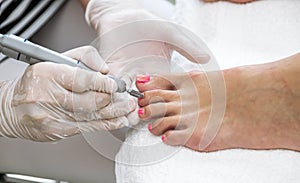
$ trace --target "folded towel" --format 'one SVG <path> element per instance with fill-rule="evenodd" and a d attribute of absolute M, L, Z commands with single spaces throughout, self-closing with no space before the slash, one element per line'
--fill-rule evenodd
<path fill-rule="evenodd" d="M 116 176 L 118 182 L 152 183 L 185 182 L 224 183 L 242 182 L 246 183 L 250 182 L 261 183 L 269 182 L 276 183 L 286 182 L 293 183 L 300 183 L 300 153 L 286 150 L 270 150 L 266 151 L 248 150 L 226 150 L 209 153 L 201 153 L 182 147 L 173 147 L 162 144 L 159 137 L 151 135 L 143 123 L 128 133 L 126 140 L 116 157 Z M 259 64 L 274 61 L 291 55 L 300 51 L 300 0 L 263 0 L 243 5 L 239 5 L 226 2 L 204 3 L 198 0 L 177 0 L 176 11 L 176 18 L 177 22 L 189 28 L 205 41 L 219 62 L 220 68 L 224 69 L 242 65 Z M 173 65 L 181 66 L 187 70 L 191 70 L 195 67 L 178 54 L 174 53 Z M 178 67 L 174 67 L 172 71 L 176 71 Z"/>

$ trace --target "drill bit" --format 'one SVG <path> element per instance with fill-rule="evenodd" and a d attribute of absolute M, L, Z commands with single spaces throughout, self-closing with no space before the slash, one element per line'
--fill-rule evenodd
<path fill-rule="evenodd" d="M 137 91 L 132 89 L 128 89 L 127 91 L 130 95 L 140 99 L 144 97 L 145 96 L 141 93 Z"/>

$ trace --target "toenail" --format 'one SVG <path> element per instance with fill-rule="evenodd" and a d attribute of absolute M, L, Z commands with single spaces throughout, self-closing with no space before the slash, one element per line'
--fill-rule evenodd
<path fill-rule="evenodd" d="M 166 136 L 164 135 L 161 137 L 163 142 L 167 141 L 166 140 Z"/>
<path fill-rule="evenodd" d="M 148 125 L 148 130 L 151 131 L 153 127 L 153 126 L 150 122 Z"/>
<path fill-rule="evenodd" d="M 137 83 L 146 83 L 150 81 L 150 76 L 148 75 L 137 75 L 136 77 Z"/>
<path fill-rule="evenodd" d="M 140 108 L 138 111 L 139 116 L 140 115 L 144 115 L 145 111 L 145 109 L 144 108 Z"/>

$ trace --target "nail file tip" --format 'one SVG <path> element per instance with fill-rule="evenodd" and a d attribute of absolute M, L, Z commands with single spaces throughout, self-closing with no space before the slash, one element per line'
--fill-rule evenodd
<path fill-rule="evenodd" d="M 142 98 L 145 96 L 143 94 L 137 91 L 132 89 L 128 89 L 127 92 L 131 95 L 137 98 Z"/>

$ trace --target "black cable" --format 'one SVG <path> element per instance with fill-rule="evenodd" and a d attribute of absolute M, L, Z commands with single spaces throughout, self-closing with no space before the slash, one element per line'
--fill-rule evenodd
<path fill-rule="evenodd" d="M 5 34 L 19 22 L 22 21 L 22 17 L 23 18 L 35 8 L 41 1 L 42 0 L 32 0 L 29 5 L 20 17 L 14 21 L 4 27 L 0 29 L 0 33 L 3 34 Z M 13 12 L 20 3 L 11 3 L 11 5 L 7 8 L 4 10 L 3 15 L 4 13 L 6 14 L 2 16 L 1 14 L 0 19 L 0 24 L 8 17 L 11 12 Z M 5 18 L 2 22 L 3 17 L 5 17 Z"/>
<path fill-rule="evenodd" d="M 13 2 L 12 0 L 12 4 L 11 2 L 8 7 L 4 10 L 1 9 L 0 14 L 0 24 L 7 19 L 7 18 L 16 7 L 18 7 L 22 0 L 14 0 Z M 7 0 L 5 0 L 0 3 L 0 7 L 2 7 L 2 4 Z"/>
<path fill-rule="evenodd" d="M 4 176 L 6 175 L 2 173 L 0 173 L 0 181 L 5 181 Z"/>
<path fill-rule="evenodd" d="M 23 32 L 34 22 L 49 8 L 54 1 L 53 0 L 51 1 L 42 9 L 40 11 L 30 22 L 27 22 L 29 23 L 25 26 L 24 27 L 22 30 L 17 33 L 18 35 Z"/>

